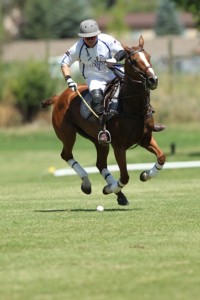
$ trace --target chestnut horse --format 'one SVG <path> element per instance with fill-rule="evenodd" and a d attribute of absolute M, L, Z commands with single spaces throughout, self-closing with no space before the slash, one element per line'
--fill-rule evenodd
<path fill-rule="evenodd" d="M 126 54 L 124 69 L 124 76 L 119 95 L 119 101 L 120 111 L 109 120 L 106 125 L 111 135 L 111 143 L 120 172 L 120 177 L 118 181 L 112 176 L 107 167 L 107 159 L 109 151 L 109 146 L 103 146 L 98 143 L 98 134 L 101 127 L 98 119 L 88 120 L 81 115 L 80 108 L 82 100 L 80 95 L 68 88 L 58 96 L 53 96 L 46 100 L 42 101 L 42 107 L 54 104 L 52 119 L 52 123 L 56 134 L 63 144 L 63 148 L 61 156 L 82 180 L 81 187 L 82 191 L 87 194 L 91 194 L 91 183 L 87 173 L 81 165 L 74 159 L 73 152 L 73 147 L 75 143 L 77 133 L 88 139 L 95 145 L 97 154 L 96 166 L 107 183 L 103 190 L 104 194 L 116 193 L 117 197 L 118 205 L 128 205 L 129 203 L 126 197 L 121 190 L 128 183 L 129 179 L 126 157 L 126 150 L 136 144 L 146 149 L 156 155 L 157 160 L 152 168 L 141 173 L 140 178 L 143 182 L 157 176 L 162 169 L 165 162 L 165 155 L 158 146 L 152 134 L 152 130 L 145 125 L 145 120 L 149 106 L 149 98 L 150 90 L 157 88 L 158 80 L 150 61 L 150 55 L 143 49 L 144 41 L 141 35 L 138 47 L 124 47 Z M 86 85 L 78 85 L 78 92 L 84 97 L 88 91 Z"/>

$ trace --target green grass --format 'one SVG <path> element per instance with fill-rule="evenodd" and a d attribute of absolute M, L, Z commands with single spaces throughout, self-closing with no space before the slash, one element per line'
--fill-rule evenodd
<path fill-rule="evenodd" d="M 105 300 L 121 300 L 125 299 L 148 300 L 183 300 L 198 299 L 200 291 L 199 283 L 200 273 L 199 251 L 200 247 L 199 215 L 200 205 L 199 199 L 200 189 L 199 168 L 189 169 L 165 170 L 155 179 L 145 183 L 139 181 L 139 171 L 130 172 L 130 183 L 123 189 L 131 205 L 125 208 L 118 206 L 114 195 L 104 196 L 101 191 L 105 183 L 99 174 L 90 174 L 93 191 L 88 197 L 80 191 L 80 180 L 76 175 L 57 178 L 47 172 L 50 165 L 59 168 L 67 167 L 60 157 L 61 145 L 51 128 L 33 130 L 23 128 L 16 130 L 0 130 L 0 230 L 1 234 L 0 245 L 0 294 L 2 300 Z M 156 135 L 159 144 L 168 155 L 168 161 L 187 160 L 200 160 L 199 124 L 168 126 L 167 131 Z M 88 141 L 78 138 L 75 150 L 75 157 L 84 166 L 95 165 L 95 152 L 93 147 Z M 155 162 L 154 156 L 141 148 L 127 151 L 128 163 Z M 170 145 L 172 141 L 176 143 L 176 155 L 170 155 Z M 98 204 L 104 205 L 105 210 L 102 214 L 95 210 Z M 109 164 L 115 163 L 112 152 L 109 157 Z M 118 172 L 112 174 L 118 179 Z"/>

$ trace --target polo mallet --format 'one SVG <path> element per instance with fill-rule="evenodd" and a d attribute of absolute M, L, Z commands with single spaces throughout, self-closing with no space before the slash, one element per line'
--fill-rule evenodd
<path fill-rule="evenodd" d="M 88 104 L 81 94 L 80 93 L 78 89 L 76 89 L 76 91 L 77 93 L 84 103 L 93 114 L 93 116 L 94 114 L 96 118 L 100 118 L 99 117 Z"/>

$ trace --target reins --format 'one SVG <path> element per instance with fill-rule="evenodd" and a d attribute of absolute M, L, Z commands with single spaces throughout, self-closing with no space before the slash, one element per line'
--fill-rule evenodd
<path fill-rule="evenodd" d="M 147 97 L 148 95 L 147 80 L 145 76 L 146 72 L 147 71 L 149 67 L 148 67 L 143 71 L 140 70 L 136 65 L 137 61 L 135 60 L 131 60 L 131 57 L 135 54 L 141 51 L 144 51 L 143 47 L 135 51 L 131 51 L 127 56 L 128 62 L 131 66 L 134 72 L 138 74 L 141 80 L 137 80 L 132 78 L 130 75 L 126 74 L 126 76 L 132 83 L 141 84 L 144 86 L 144 89 L 145 91 Z M 137 147 L 140 143 L 143 137 L 144 133 L 144 131 L 141 136 L 139 141 L 129 149 L 133 149 Z M 122 98 L 125 99 L 130 98 L 133 96 L 131 95 L 123 95 Z M 144 113 L 138 114 L 140 113 L 135 113 L 137 114 L 135 115 L 144 116 Z M 148 104 L 144 103 L 144 110 L 146 109 L 147 105 Z M 124 80 L 123 82 L 126 84 L 127 84 Z M 116 69 L 117 69 L 115 65 L 114 67 Z M 123 66 L 125 65 L 124 63 Z M 117 70 L 120 71 L 122 70 Z M 116 72 L 115 73 L 117 76 Z"/>
<path fill-rule="evenodd" d="M 135 66 L 136 60 L 132 61 L 131 61 L 130 57 L 135 54 L 141 51 L 144 51 L 144 49 L 139 49 L 136 51 L 131 51 L 131 52 L 127 57 L 128 60 L 133 69 L 133 71 L 139 75 L 141 79 L 142 80 L 137 80 L 132 78 L 131 76 L 126 74 L 126 75 L 129 79 L 131 82 L 139 84 L 143 84 L 146 90 L 147 85 L 146 84 L 146 79 L 145 75 L 146 69 L 145 71 L 141 71 L 140 69 Z M 121 77 L 116 73 L 119 72 L 124 75 L 124 71 L 123 71 L 116 67 L 124 67 L 125 65 L 126 64 L 117 63 L 113 63 L 112 66 L 109 66 L 109 70 L 110 69 L 114 72 L 117 77 Z"/>
<path fill-rule="evenodd" d="M 138 74 L 140 76 L 141 80 L 137 80 L 132 78 L 130 75 L 126 74 L 130 81 L 137 84 L 141 84 L 144 85 L 145 91 L 147 90 L 147 86 L 146 81 L 147 81 L 145 75 L 146 69 L 145 71 L 141 71 L 140 69 L 136 67 L 135 62 L 136 64 L 136 60 L 131 60 L 131 56 L 132 56 L 139 52 L 144 51 L 144 49 L 142 48 L 137 49 L 139 50 L 133 51 L 132 51 L 126 56 L 129 62 L 132 67 L 134 72 Z M 118 78 L 121 78 L 118 73 L 125 74 L 123 70 L 122 70 L 117 67 L 123 67 L 126 65 L 124 64 L 118 63 L 114 63 L 111 65 L 107 65 L 109 69 L 111 69 Z M 90 106 L 86 101 L 78 90 L 78 88 L 76 91 L 78 95 L 87 107 L 92 113 L 95 117 L 99 119 L 99 117 Z M 127 98 L 132 96 L 124 96 L 124 98 Z M 125 83 L 124 80 L 123 82 Z"/>

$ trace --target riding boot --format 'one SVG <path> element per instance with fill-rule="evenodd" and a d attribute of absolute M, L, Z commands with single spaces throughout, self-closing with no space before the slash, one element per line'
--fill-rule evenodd
<path fill-rule="evenodd" d="M 147 127 L 153 131 L 154 132 L 159 132 L 164 130 L 165 128 L 166 127 L 162 124 L 154 124 L 154 121 L 153 116 L 151 116 L 147 118 L 145 122 L 146 127 Z"/>
<path fill-rule="evenodd" d="M 94 113 L 101 114 L 104 112 L 103 101 L 103 91 L 100 89 L 96 89 L 91 91 L 92 101 L 92 109 L 96 112 Z"/>
<path fill-rule="evenodd" d="M 101 89 L 96 89 L 91 91 L 92 101 L 92 107 L 94 111 L 98 114 L 102 114 L 104 113 L 103 98 L 103 93 Z M 106 130 L 104 129 L 100 131 L 98 135 L 98 140 L 99 144 L 105 145 L 109 143 L 110 143 L 111 138 L 110 137 L 110 133 Z"/>

